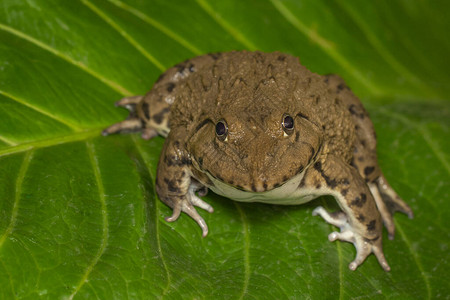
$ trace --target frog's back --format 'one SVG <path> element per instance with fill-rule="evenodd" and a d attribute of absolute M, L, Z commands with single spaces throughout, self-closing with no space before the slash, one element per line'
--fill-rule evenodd
<path fill-rule="evenodd" d="M 244 111 L 251 109 L 260 109 L 254 114 L 270 114 L 270 110 L 274 107 L 288 107 L 293 105 L 292 98 L 293 92 L 301 81 L 311 76 L 311 72 L 299 64 L 298 58 L 277 52 L 270 53 L 239 51 L 206 55 L 199 58 L 209 62 L 203 64 L 201 69 L 194 73 L 179 85 L 175 102 L 172 109 L 173 126 L 177 126 L 178 122 L 183 126 L 187 123 L 195 123 L 202 120 L 206 116 L 212 117 L 222 114 L 224 110 Z M 260 110 L 268 110 L 266 112 Z"/>
<path fill-rule="evenodd" d="M 277 52 L 270 53 L 239 51 L 232 52 L 204 55 L 176 66 L 167 72 L 163 81 L 155 84 L 154 90 L 163 92 L 172 87 L 171 94 L 167 96 L 173 103 L 170 120 L 171 126 L 188 126 L 193 134 L 197 127 L 205 118 L 218 119 L 227 111 L 248 112 L 248 117 L 255 116 L 263 118 L 272 114 L 275 108 L 291 111 L 301 111 L 303 115 L 323 129 L 324 139 L 324 153 L 334 153 L 349 162 L 353 159 L 353 150 L 358 140 L 358 130 L 363 129 L 362 136 L 374 130 L 368 118 L 369 124 L 356 125 L 361 123 L 355 115 L 366 112 L 360 102 L 338 78 L 333 76 L 321 76 L 310 71 L 300 64 L 297 57 Z M 375 152 L 375 144 L 370 141 L 366 145 Z M 185 77 L 178 75 L 181 69 Z M 174 79 L 179 80 L 176 85 Z"/>

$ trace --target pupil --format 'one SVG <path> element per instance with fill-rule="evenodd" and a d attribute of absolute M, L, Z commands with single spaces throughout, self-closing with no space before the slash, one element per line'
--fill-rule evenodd
<path fill-rule="evenodd" d="M 293 129 L 294 125 L 294 121 L 292 117 L 290 116 L 285 116 L 284 120 L 283 121 L 283 126 L 287 129 Z"/>
<path fill-rule="evenodd" d="M 216 134 L 219 136 L 223 136 L 226 132 L 226 128 L 224 123 L 222 122 L 218 122 L 216 125 Z"/>

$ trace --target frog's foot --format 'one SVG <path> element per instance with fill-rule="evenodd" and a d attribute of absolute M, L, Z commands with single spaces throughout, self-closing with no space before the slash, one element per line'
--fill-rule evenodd
<path fill-rule="evenodd" d="M 133 96 L 124 98 L 115 103 L 115 105 L 120 107 L 124 107 L 130 111 L 130 113 L 127 119 L 121 122 L 112 125 L 104 130 L 103 129 L 102 135 L 106 136 L 107 135 L 117 133 L 126 133 L 137 132 L 142 130 L 144 125 L 137 115 L 136 110 L 136 106 L 141 100 L 144 96 Z M 156 131 L 153 129 L 144 129 L 142 137 L 148 139 L 157 135 Z"/>
<path fill-rule="evenodd" d="M 383 174 L 381 174 L 375 183 L 377 184 L 382 197 L 388 208 L 391 214 L 392 214 L 398 211 L 407 215 L 411 220 L 414 216 L 411 208 L 403 201 L 389 184 Z"/>
<path fill-rule="evenodd" d="M 384 224 L 387 229 L 389 239 L 393 240 L 395 232 L 395 226 L 393 218 L 393 214 L 397 211 L 403 212 L 409 216 L 409 218 L 413 218 L 413 213 L 411 209 L 395 192 L 389 185 L 382 174 L 375 183 L 368 183 L 369 188 L 373 196 L 376 203 L 378 209 L 380 213 Z"/>
<path fill-rule="evenodd" d="M 206 237 L 208 233 L 208 227 L 206 223 L 202 217 L 198 213 L 194 206 L 199 207 L 209 212 L 209 213 L 213 213 L 214 211 L 213 207 L 195 195 L 195 187 L 193 184 L 189 189 L 188 194 L 184 197 L 175 202 L 173 209 L 173 213 L 170 217 L 166 217 L 165 220 L 169 222 L 172 222 L 178 219 L 182 211 L 189 215 L 193 219 L 195 220 L 202 230 L 202 236 Z"/>
<path fill-rule="evenodd" d="M 346 216 L 343 212 L 329 214 L 324 208 L 320 206 L 314 209 L 313 214 L 314 216 L 319 215 L 327 222 L 335 226 L 340 228 L 341 232 L 332 232 L 327 238 L 332 242 L 338 239 L 344 241 L 353 243 L 357 251 L 356 258 L 349 265 L 349 270 L 356 270 L 357 267 L 362 264 L 368 255 L 374 253 L 379 263 L 385 271 L 390 271 L 390 268 L 384 256 L 382 249 L 381 238 L 378 237 L 372 240 L 364 237 L 353 230 Z"/>

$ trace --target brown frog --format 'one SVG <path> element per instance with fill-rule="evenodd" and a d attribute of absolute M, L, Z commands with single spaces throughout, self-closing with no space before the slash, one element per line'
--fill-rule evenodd
<path fill-rule="evenodd" d="M 385 271 L 391 270 L 382 251 L 382 222 L 386 227 L 391 239 L 394 235 L 393 212 L 400 211 L 412 218 L 413 213 L 388 184 L 377 163 L 375 131 L 366 110 L 340 77 L 334 75 L 320 76 L 304 68 L 295 57 L 277 52 L 269 53 L 242 51 L 199 56 L 174 66 L 162 74 L 148 94 L 121 99 L 117 104 L 130 110 L 129 118 L 104 130 L 104 135 L 112 133 L 142 131 L 142 137 L 148 139 L 158 135 L 167 137 L 161 155 L 157 171 L 156 188 L 160 199 L 173 209 L 173 215 L 165 219 L 174 222 L 184 211 L 197 222 L 206 237 L 208 228 L 204 220 L 197 212 L 195 205 L 212 213 L 214 209 L 200 198 L 209 189 L 218 194 L 239 201 L 290 205 L 304 203 L 323 195 L 333 195 L 343 211 L 330 213 L 320 206 L 315 209 L 312 215 L 319 215 L 329 223 L 340 228 L 340 232 L 332 232 L 328 237 L 329 241 L 340 240 L 353 243 L 357 251 L 356 258 L 348 266 L 353 271 L 373 252 Z"/>

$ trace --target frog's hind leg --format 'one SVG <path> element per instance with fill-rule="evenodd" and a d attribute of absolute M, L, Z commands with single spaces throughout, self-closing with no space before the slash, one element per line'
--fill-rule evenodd
<path fill-rule="evenodd" d="M 392 214 L 398 211 L 407 215 L 411 220 L 414 216 L 411 208 L 403 201 L 389 184 L 383 174 L 381 174 L 376 181 L 378 188 L 385 203 L 390 213 Z"/>
<path fill-rule="evenodd" d="M 374 182 L 368 183 L 370 189 L 382 217 L 383 222 L 388 232 L 389 239 L 394 239 L 395 227 L 393 219 L 393 214 L 398 211 L 408 215 L 409 218 L 413 219 L 413 213 L 411 209 L 398 195 L 388 183 L 384 176 L 380 171 L 380 175 Z"/>
<path fill-rule="evenodd" d="M 119 133 L 129 133 L 141 131 L 144 127 L 144 124 L 138 116 L 136 109 L 137 104 L 142 100 L 143 96 L 134 96 L 130 97 L 123 98 L 114 105 L 128 109 L 130 113 L 127 119 L 118 123 L 112 125 L 104 130 L 103 130 L 102 134 L 105 136 L 110 134 Z"/>

